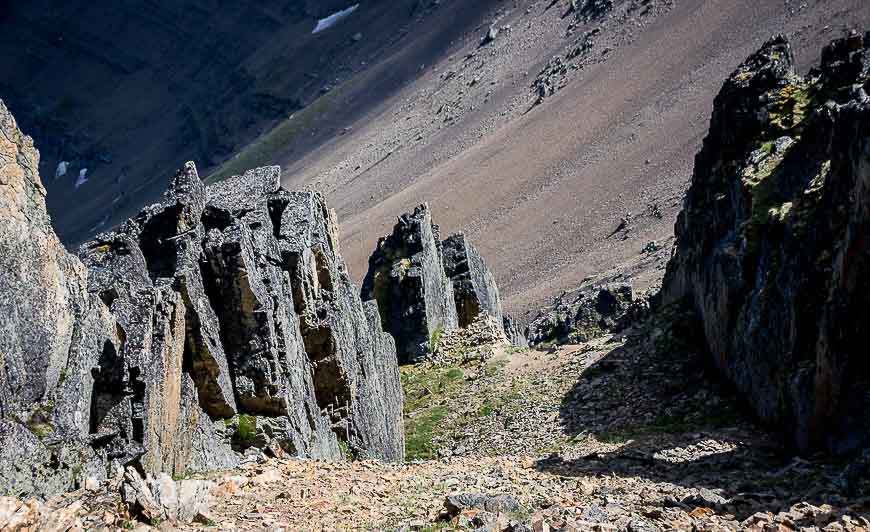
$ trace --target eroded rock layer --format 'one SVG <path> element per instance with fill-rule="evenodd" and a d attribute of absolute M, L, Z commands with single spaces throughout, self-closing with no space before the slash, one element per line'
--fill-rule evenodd
<path fill-rule="evenodd" d="M 789 43 L 781 36 L 769 41 L 733 73 L 716 98 L 709 133 L 696 160 L 692 182 L 676 225 L 677 241 L 663 287 L 664 303 L 686 300 L 697 313 L 715 366 L 734 383 L 762 420 L 780 427 L 798 448 L 850 451 L 866 440 L 867 387 L 870 382 L 870 359 L 865 341 L 868 331 L 866 311 L 870 302 L 870 33 L 837 40 L 823 50 L 821 65 L 804 77 L 794 73 Z"/>
<path fill-rule="evenodd" d="M 256 443 L 299 456 L 337 459 L 347 455 L 394 460 L 403 459 L 402 402 L 394 341 L 382 329 L 374 304 L 361 301 L 338 252 L 337 223 L 319 193 L 291 193 L 281 189 L 279 168 L 260 168 L 206 189 L 191 162 L 175 175 L 162 201 L 146 208 L 115 231 L 101 235 L 80 247 L 81 260 L 64 251 L 51 227 L 38 174 L 38 154 L 0 102 L 0 177 L 4 186 L 0 193 L 0 285 L 5 296 L 0 304 L 4 333 L 0 338 L 0 486 L 6 492 L 43 495 L 70 488 L 89 476 L 100 478 L 119 467 L 136 463 L 148 472 L 174 474 L 235 466 L 242 452 Z"/>

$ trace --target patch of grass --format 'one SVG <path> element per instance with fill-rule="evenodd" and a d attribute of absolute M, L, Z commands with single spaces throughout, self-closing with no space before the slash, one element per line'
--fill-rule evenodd
<path fill-rule="evenodd" d="M 407 460 L 430 459 L 437 457 L 437 449 L 433 441 L 438 424 L 447 417 L 448 411 L 445 405 L 431 407 L 419 413 L 414 417 L 405 421 L 406 443 L 406 456 Z"/>
<path fill-rule="evenodd" d="M 509 359 L 502 359 L 496 360 L 488 361 L 485 367 L 484 372 L 487 377 L 491 377 L 494 376 L 503 370 L 509 363 Z"/>
<path fill-rule="evenodd" d="M 236 429 L 235 436 L 241 441 L 250 441 L 255 438 L 257 431 L 257 419 L 253 416 L 245 414 L 240 414 L 238 421 L 238 425 Z"/>
<path fill-rule="evenodd" d="M 343 457 L 348 461 L 354 461 L 354 455 L 351 448 L 349 444 L 346 440 L 339 438 L 338 441 L 338 445 Z"/>
<path fill-rule="evenodd" d="M 464 373 L 462 369 L 457 367 L 441 367 L 405 366 L 401 369 L 401 378 L 405 399 L 405 409 L 406 413 L 410 412 L 431 403 L 434 398 L 443 398 L 452 392 L 461 382 L 464 378 Z"/>
<path fill-rule="evenodd" d="M 443 422 L 448 415 L 449 411 L 447 404 L 450 398 L 454 397 L 464 381 L 464 371 L 458 367 L 418 366 L 401 367 L 401 377 L 405 400 L 405 424 L 406 456 L 408 460 L 436 458 L 438 448 L 434 442 L 435 437 L 444 432 Z"/>
<path fill-rule="evenodd" d="M 344 82 L 319 97 L 308 105 L 280 123 L 274 128 L 258 137 L 245 147 L 234 157 L 226 161 L 215 169 L 205 180 L 206 183 L 215 183 L 235 175 L 239 175 L 250 169 L 268 164 L 274 164 L 284 150 L 300 138 L 304 134 L 310 132 L 333 107 L 339 98 L 343 96 L 361 80 L 359 75 Z"/>
<path fill-rule="evenodd" d="M 430 353 L 435 353 L 437 350 L 440 343 L 441 338 L 444 332 L 443 326 L 439 326 L 431 333 L 430 340 Z"/>
<path fill-rule="evenodd" d="M 55 407 L 54 399 L 50 399 L 38 407 L 29 417 L 25 425 L 39 440 L 43 440 L 54 432 L 55 428 L 52 422 L 53 414 Z"/>

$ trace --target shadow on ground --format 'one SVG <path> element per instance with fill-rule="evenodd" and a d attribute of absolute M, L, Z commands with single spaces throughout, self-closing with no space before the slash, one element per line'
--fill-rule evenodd
<path fill-rule="evenodd" d="M 538 461 L 538 469 L 562 476 L 584 476 L 613 475 L 642 478 L 698 490 L 696 495 L 681 501 L 674 499 L 661 501 L 662 506 L 681 506 L 689 510 L 698 506 L 726 511 L 741 520 L 763 509 L 784 508 L 803 501 L 813 504 L 831 504 L 834 513 L 869 493 L 863 480 L 865 468 L 815 457 L 801 459 L 777 444 L 776 437 L 754 424 L 735 393 L 716 378 L 708 367 L 697 336 L 700 330 L 687 311 L 670 307 L 628 333 L 624 344 L 611 350 L 590 364 L 562 401 L 560 412 L 563 428 L 576 445 Z"/>

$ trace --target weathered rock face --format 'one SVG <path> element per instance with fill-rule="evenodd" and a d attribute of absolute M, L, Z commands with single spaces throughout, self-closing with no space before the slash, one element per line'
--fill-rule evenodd
<path fill-rule="evenodd" d="M 376 301 L 384 329 L 395 338 L 399 360 L 403 363 L 419 361 L 431 352 L 434 338 L 443 331 L 456 328 L 458 324 L 452 284 L 445 275 L 438 227 L 432 223 L 431 214 L 427 204 L 419 205 L 412 213 L 402 215 L 395 226 L 392 234 L 380 239 L 376 249 L 369 261 L 369 268 L 362 287 L 362 299 Z"/>
<path fill-rule="evenodd" d="M 465 328 L 475 321 L 480 314 L 487 314 L 500 323 L 503 319 L 501 301 L 495 278 L 476 249 L 462 232 L 448 237 L 442 244 L 444 269 L 453 286 L 453 293 L 459 326 Z"/>
<path fill-rule="evenodd" d="M 87 271 L 78 259 L 66 252 L 53 231 L 45 207 L 45 193 L 37 171 L 39 156 L 30 138 L 22 134 L 4 104 L 0 101 L 0 238 L 0 352 L 0 485 L 3 491 L 20 491 L 39 494 L 64 489 L 75 476 L 74 466 L 94 458 L 89 450 L 74 451 L 77 441 L 87 438 L 91 372 L 101 354 L 118 349 L 114 320 L 104 304 L 87 290 Z M 58 442 L 50 450 L 39 440 Z"/>
<path fill-rule="evenodd" d="M 205 189 L 191 162 L 178 172 L 161 202 L 148 207 L 113 232 L 103 234 L 80 248 L 81 261 L 65 252 L 53 232 L 45 210 L 32 141 L 20 133 L 5 108 L 0 106 L 3 190 L 0 231 L 3 334 L 0 338 L 0 484 L 4 491 L 45 494 L 68 488 L 85 476 L 105 477 L 109 469 L 137 462 L 146 472 L 173 474 L 233 466 L 256 434 L 293 455 L 337 459 L 349 450 L 356 456 L 397 460 L 403 459 L 402 400 L 394 342 L 382 329 L 372 303 L 363 304 L 338 252 L 335 217 L 317 193 L 291 193 L 281 189 L 279 168 L 262 168 Z"/>
<path fill-rule="evenodd" d="M 593 286 L 582 287 L 576 291 L 564 294 L 557 299 L 551 307 L 541 309 L 530 323 L 525 333 L 531 346 L 546 343 L 572 343 L 585 342 L 608 332 L 618 332 L 635 319 L 636 312 L 635 296 L 631 283 L 622 282 Z"/>
<path fill-rule="evenodd" d="M 709 133 L 696 160 L 692 183 L 676 225 L 677 241 L 663 287 L 663 302 L 687 301 L 700 317 L 713 362 L 740 390 L 762 420 L 782 428 L 801 450 L 823 447 L 847 452 L 866 438 L 866 390 L 870 375 L 866 344 L 868 329 L 866 310 L 870 304 L 870 104 L 870 33 L 837 40 L 823 50 L 821 66 L 805 77 L 794 74 L 789 43 L 780 36 L 768 42 L 733 73 L 716 98 Z"/>

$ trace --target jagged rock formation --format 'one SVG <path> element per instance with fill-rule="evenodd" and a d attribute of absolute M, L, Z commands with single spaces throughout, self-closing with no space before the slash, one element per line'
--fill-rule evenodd
<path fill-rule="evenodd" d="M 739 389 L 761 419 L 783 429 L 799 449 L 853 450 L 866 438 L 867 386 L 870 380 L 866 343 L 867 327 L 866 311 L 870 302 L 870 48 L 870 33 L 837 40 L 823 50 L 821 65 L 804 78 L 794 73 L 790 46 L 783 36 L 770 40 L 731 75 L 716 98 L 709 133 L 696 160 L 692 183 L 676 225 L 677 244 L 663 285 L 663 302 L 687 301 L 698 314 L 714 364 Z"/>
<path fill-rule="evenodd" d="M 618 332 L 637 319 L 645 303 L 636 299 L 631 283 L 619 282 L 594 286 L 585 286 L 573 292 L 562 294 L 551 307 L 540 309 L 534 319 L 530 322 L 526 332 L 529 344 L 534 345 L 549 343 L 574 343 L 585 342 L 608 332 Z"/>
<path fill-rule="evenodd" d="M 378 240 L 377 248 L 370 258 L 368 271 L 362 285 L 362 299 L 376 301 L 384 329 L 394 337 L 400 362 L 406 363 L 419 361 L 432 352 L 435 340 L 443 331 L 456 328 L 458 324 L 452 284 L 445 274 L 438 226 L 433 224 L 428 204 L 421 204 L 413 212 L 401 215 L 391 234 Z"/>
<path fill-rule="evenodd" d="M 503 320 L 501 300 L 494 276 L 487 267 L 483 259 L 464 233 L 458 233 L 450 236 L 442 242 L 444 271 L 452 284 L 458 322 L 459 327 L 464 328 L 472 323 L 484 312 L 499 322 Z"/>
<path fill-rule="evenodd" d="M 0 104 L 2 203 L 0 207 L 0 286 L 3 290 L 4 335 L 0 336 L 0 480 L 4 492 L 47 494 L 69 488 L 87 476 L 105 477 L 110 469 L 137 462 L 146 472 L 173 474 L 234 466 L 255 436 L 294 455 L 338 459 L 349 451 L 358 457 L 403 459 L 402 402 L 394 342 L 382 329 L 375 306 L 361 301 L 338 252 L 337 223 L 319 194 L 282 191 L 279 168 L 261 168 L 205 189 L 191 162 L 175 175 L 162 202 L 150 206 L 115 230 L 81 246 L 82 261 L 64 251 L 52 229 L 45 208 L 32 141 L 21 134 L 7 109 Z"/>

